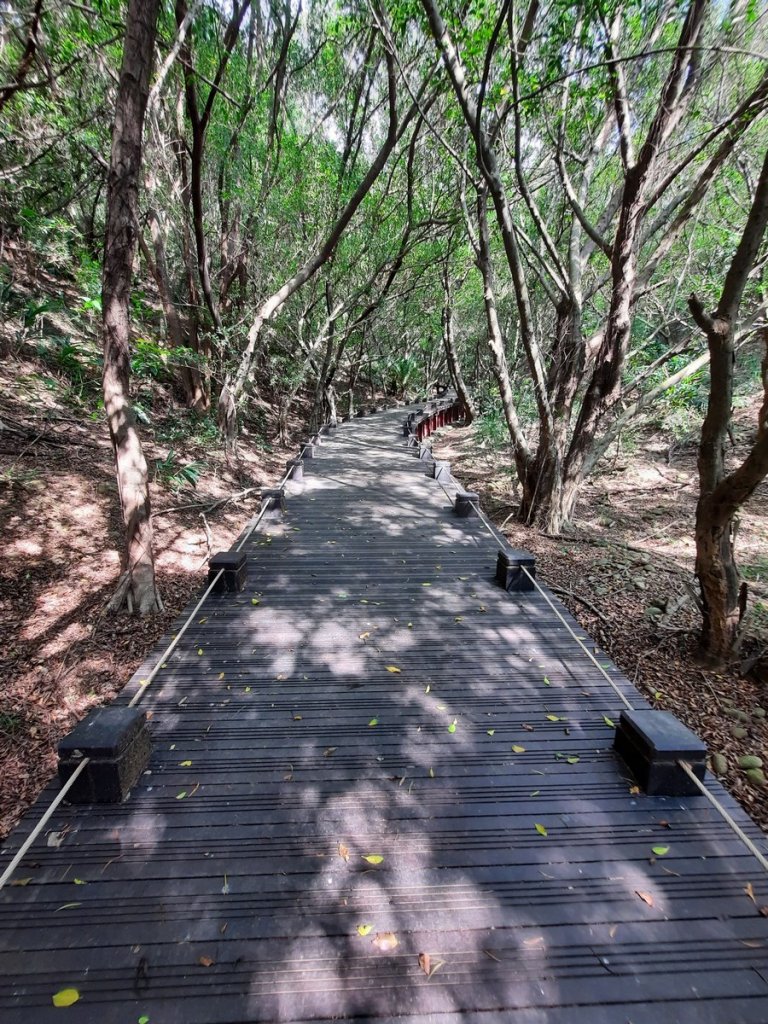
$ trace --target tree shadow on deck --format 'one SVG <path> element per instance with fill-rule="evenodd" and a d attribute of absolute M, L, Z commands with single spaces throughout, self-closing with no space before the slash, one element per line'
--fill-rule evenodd
<path fill-rule="evenodd" d="M 156 742 L 151 771 L 121 807 L 63 809 L 53 821 L 62 846 L 39 850 L 29 885 L 2 893 L 0 928 L 14 928 L 6 967 L 19 1001 L 0 1000 L 9 1021 L 48 1020 L 51 993 L 70 984 L 81 992 L 79 1020 L 203 1022 L 337 1020 L 475 1021 L 491 1017 L 574 1024 L 584 1021 L 723 1021 L 723 997 L 734 996 L 729 1019 L 747 1020 L 766 995 L 768 925 L 743 890 L 759 884 L 751 859 L 701 800 L 649 799 L 636 794 L 610 749 L 618 699 L 539 596 L 506 594 L 492 583 L 496 549 L 476 521 L 459 521 L 416 464 L 378 455 L 387 479 L 363 456 L 355 481 L 343 475 L 357 459 L 335 465 L 331 445 L 301 489 L 290 487 L 286 518 L 250 538 L 247 591 L 210 598 L 144 697 Z"/>

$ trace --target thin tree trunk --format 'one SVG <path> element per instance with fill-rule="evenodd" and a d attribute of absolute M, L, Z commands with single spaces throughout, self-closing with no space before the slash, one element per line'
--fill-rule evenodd
<path fill-rule="evenodd" d="M 305 262 L 299 270 L 262 304 L 252 322 L 246 345 L 235 373 L 226 380 L 219 397 L 218 410 L 218 424 L 229 444 L 234 443 L 237 435 L 237 409 L 247 384 L 260 341 L 262 329 L 283 306 L 331 257 L 339 241 L 358 208 L 383 170 L 397 142 L 416 113 L 417 105 L 412 104 L 398 127 L 396 103 L 397 96 L 394 60 L 388 50 L 386 54 L 388 84 L 389 120 L 387 136 L 369 169 L 342 211 L 319 250 Z"/>
<path fill-rule="evenodd" d="M 734 333 L 743 292 L 768 226 L 768 155 L 767 151 L 744 231 L 726 277 L 717 307 L 712 315 L 706 313 L 696 295 L 690 295 L 689 306 L 695 321 L 706 335 L 710 356 L 710 387 L 707 411 L 702 428 L 698 460 L 700 492 L 696 515 L 696 570 L 701 590 L 703 606 L 702 650 L 715 663 L 727 662 L 732 653 L 739 622 L 746 606 L 746 593 L 741 594 L 733 544 L 734 516 L 768 473 L 768 332 L 766 336 L 766 353 L 762 364 L 764 400 L 758 419 L 757 437 L 748 455 L 738 468 L 727 474 L 725 463 L 726 442 L 731 421 L 735 356 Z"/>
<path fill-rule="evenodd" d="M 130 399 L 129 386 L 130 371 L 129 322 L 132 265 L 135 252 L 139 178 L 142 156 L 142 134 L 154 48 L 159 0 L 128 0 L 123 58 L 116 103 L 108 186 L 102 291 L 104 368 L 103 381 L 105 407 L 116 463 L 116 472 L 125 531 L 121 581 L 110 607 L 116 610 L 125 604 L 140 615 L 163 610 L 155 582 L 148 472 Z"/>
<path fill-rule="evenodd" d="M 476 417 L 476 409 L 471 395 L 465 383 L 455 342 L 454 329 L 454 315 L 448 263 L 447 258 L 443 271 L 444 305 L 442 323 L 442 338 L 450 376 L 458 397 L 464 409 L 465 424 L 469 426 Z"/>

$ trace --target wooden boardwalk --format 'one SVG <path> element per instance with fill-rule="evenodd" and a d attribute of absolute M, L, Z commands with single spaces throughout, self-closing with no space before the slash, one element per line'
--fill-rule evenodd
<path fill-rule="evenodd" d="M 122 806 L 61 807 L 8 886 L 0 894 L 0 1022 L 36 1024 L 67 1020 L 90 1024 L 228 1024 L 344 1020 L 551 1024 L 766 1024 L 768 1020 L 768 921 L 758 913 L 768 894 L 761 869 L 703 797 L 676 799 L 639 796 L 610 749 L 620 701 L 538 593 L 509 595 L 493 583 L 497 545 L 478 519 L 458 519 L 441 488 L 402 446 L 402 409 L 343 424 L 316 452 L 301 484 L 287 484 L 287 512 L 252 535 L 247 545 L 250 578 L 244 594 L 212 596 L 144 697 L 155 742 L 150 771 Z M 2 850 L 0 872 L 58 789 L 52 785 Z M 716 782 L 711 787 L 754 838 L 760 835 Z M 52 994 L 72 986 L 81 998 L 67 1010 L 52 1007 Z M 126 703 L 153 662 L 150 658 L 121 699 Z M 641 708 L 643 701 L 612 667 L 612 676 Z"/>

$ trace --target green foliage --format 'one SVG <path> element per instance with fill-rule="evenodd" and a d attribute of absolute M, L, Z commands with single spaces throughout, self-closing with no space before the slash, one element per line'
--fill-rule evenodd
<path fill-rule="evenodd" d="M 154 479 L 159 480 L 175 492 L 179 491 L 187 487 L 196 488 L 201 474 L 205 467 L 204 463 L 192 461 L 182 465 L 172 448 L 164 458 L 155 460 L 154 469 Z"/>

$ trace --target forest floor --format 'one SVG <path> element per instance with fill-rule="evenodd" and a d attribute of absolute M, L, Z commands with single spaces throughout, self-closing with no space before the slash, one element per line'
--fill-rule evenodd
<path fill-rule="evenodd" d="M 717 672 L 703 666 L 697 656 L 697 634 L 702 620 L 695 604 L 693 529 L 697 494 L 696 449 L 691 445 L 671 449 L 665 438 L 646 433 L 635 451 L 618 458 L 587 485 L 578 505 L 572 531 L 555 538 L 514 522 L 515 502 L 509 452 L 483 444 L 474 426 L 446 428 L 431 437 L 435 457 L 451 461 L 451 473 L 467 488 L 480 494 L 482 506 L 513 546 L 535 553 L 538 578 L 554 589 L 580 623 L 655 706 L 672 711 L 706 741 L 710 754 L 722 755 L 714 765 L 722 781 L 762 827 L 768 832 L 768 786 L 751 783 L 738 761 L 745 756 L 757 756 L 768 764 L 768 480 L 742 510 L 737 537 L 737 555 L 741 572 L 750 587 L 749 622 L 738 671 Z M 757 404 L 750 404 L 735 415 L 733 460 L 743 456 L 757 421 Z"/>

